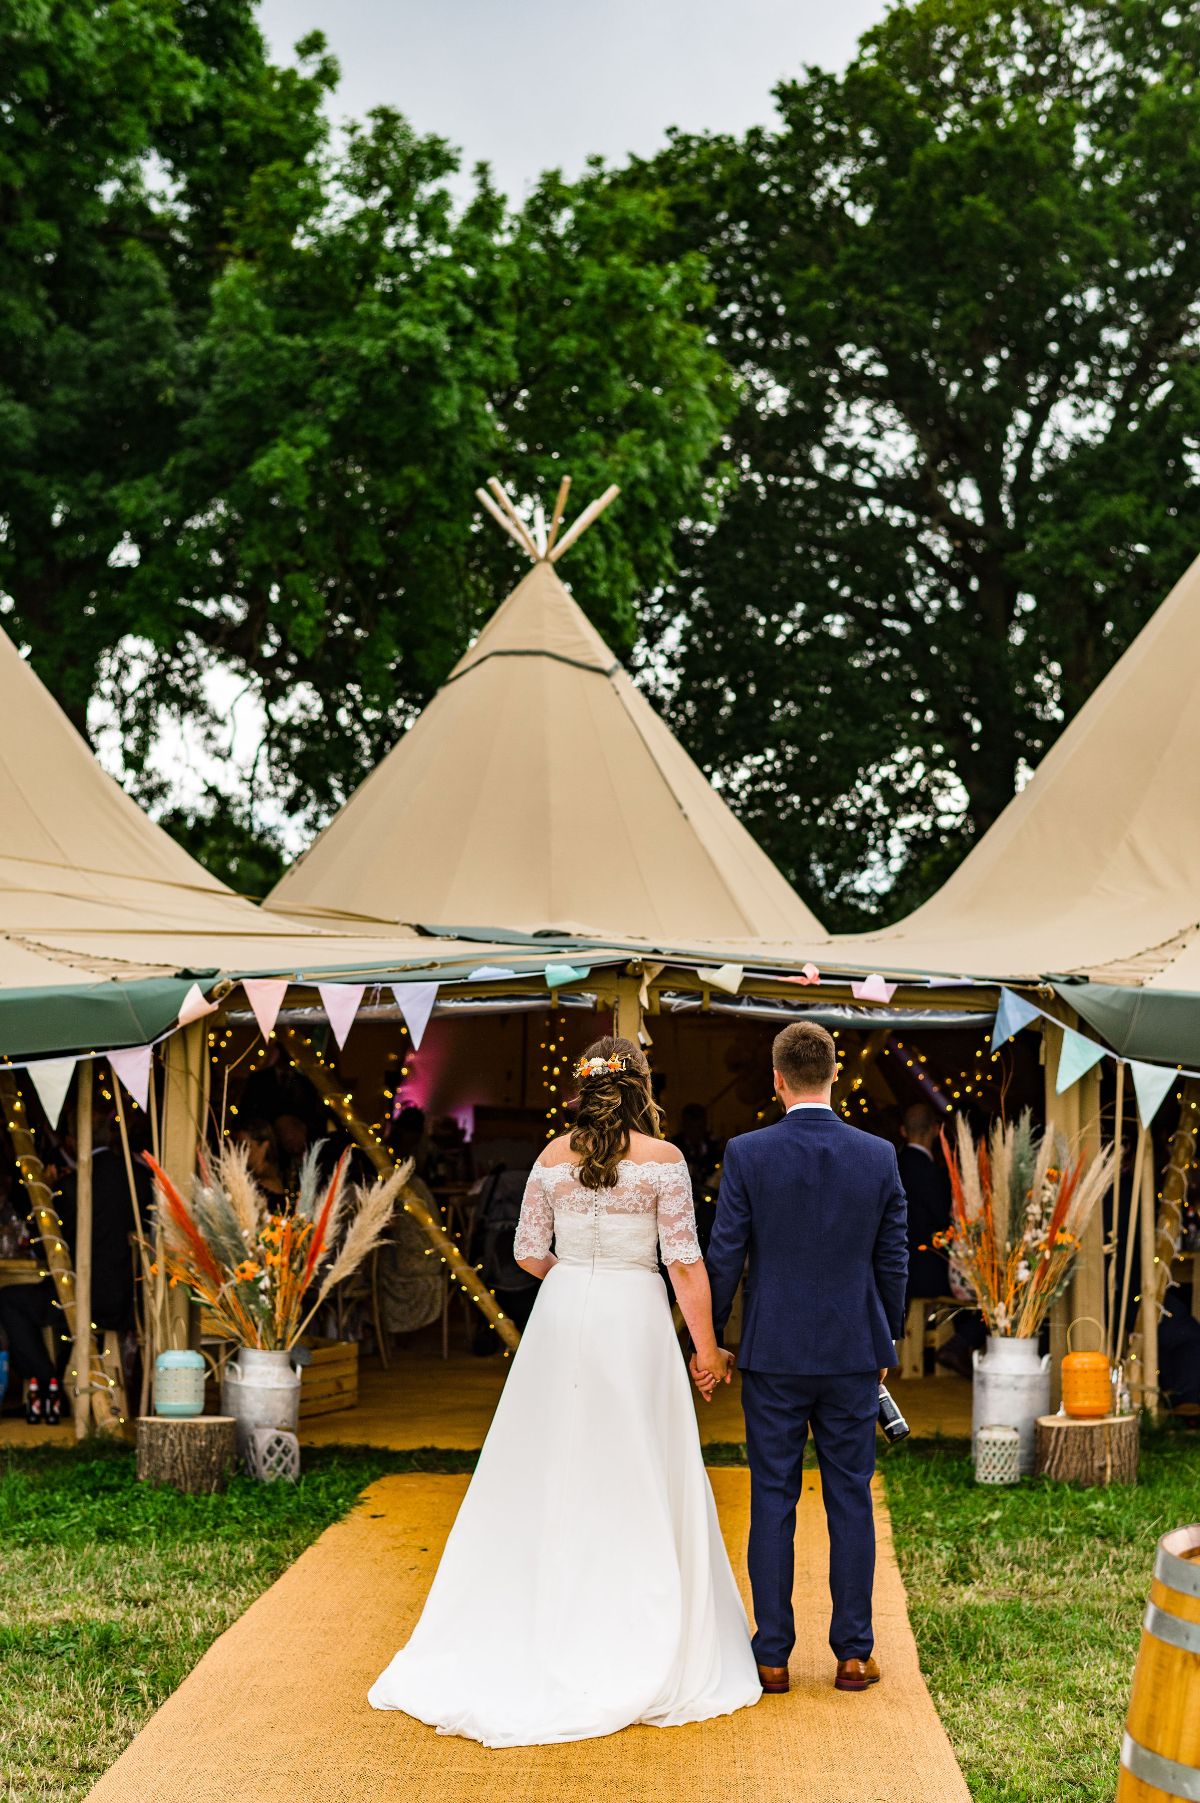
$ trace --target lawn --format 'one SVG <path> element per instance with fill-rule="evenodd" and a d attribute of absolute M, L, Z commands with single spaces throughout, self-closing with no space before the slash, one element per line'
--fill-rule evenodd
<path fill-rule="evenodd" d="M 1117 1784 L 1119 1748 L 1157 1538 L 1168 1529 L 1200 1520 L 1200 1436 L 1156 1431 L 1145 1436 L 1139 1485 L 1088 1491 L 1037 1480 L 1003 1492 L 974 1485 L 965 1443 L 913 1440 L 880 1456 L 923 1671 L 976 1803 L 1109 1803 Z"/>
<path fill-rule="evenodd" d="M 365 1485 L 384 1472 L 470 1469 L 473 1453 L 390 1453 L 363 1448 L 309 1451 L 300 1485 L 263 1487 L 238 1478 L 222 1498 L 190 1498 L 137 1485 L 128 1451 L 97 1446 L 0 1453 L 0 1761 L 7 1803 L 70 1803 L 80 1798 L 218 1634 L 330 1523 L 345 1513 Z M 1142 1483 L 1132 1490 L 1074 1491 L 1037 1482 L 1001 1492 L 976 1488 L 962 1442 L 914 1441 L 880 1452 L 898 1548 L 925 1673 L 977 1803 L 1111 1803 L 1122 1723 L 1156 1539 L 1166 1529 L 1200 1518 L 1200 1439 L 1154 1433 L 1146 1442 Z M 705 1449 L 711 1463 L 740 1463 L 745 1451 L 733 1446 Z"/>

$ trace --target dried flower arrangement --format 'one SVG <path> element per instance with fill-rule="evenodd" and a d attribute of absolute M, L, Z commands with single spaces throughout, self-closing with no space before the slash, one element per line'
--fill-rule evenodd
<path fill-rule="evenodd" d="M 988 1134 L 976 1141 L 964 1116 L 958 1116 L 954 1148 L 943 1129 L 942 1140 L 952 1187 L 951 1223 L 946 1232 L 934 1236 L 934 1245 L 947 1252 L 952 1272 L 976 1300 L 991 1334 L 1027 1339 L 1037 1334 L 1054 1300 L 1064 1289 L 1090 1213 L 1112 1181 L 1113 1149 L 1107 1145 L 1091 1160 L 1072 1160 L 1062 1135 L 1035 1134 L 1028 1109 L 1013 1124 L 998 1118 Z"/>
<path fill-rule="evenodd" d="M 249 1170 L 245 1150 L 226 1141 L 213 1163 L 204 1157 L 188 1202 L 154 1159 L 146 1158 L 154 1174 L 162 1227 L 162 1256 L 171 1285 L 184 1284 L 239 1344 L 264 1350 L 291 1350 L 335 1286 L 351 1274 L 380 1242 L 413 1167 L 410 1161 L 368 1188 L 346 1184 L 347 1152 L 341 1156 L 328 1183 L 322 1183 L 319 1170 L 320 1144 L 312 1148 L 302 1166 L 297 1197 L 285 1210 L 273 1213 Z"/>

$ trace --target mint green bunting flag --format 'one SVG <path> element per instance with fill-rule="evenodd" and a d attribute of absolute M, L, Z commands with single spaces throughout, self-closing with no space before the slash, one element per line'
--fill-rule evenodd
<path fill-rule="evenodd" d="M 996 1013 L 991 1044 L 992 1051 L 996 1051 L 1000 1045 L 1041 1015 L 1041 1010 L 1006 987 L 1002 987 Z"/>
<path fill-rule="evenodd" d="M 1163 1067 L 1130 1060 L 1127 1064 L 1132 1075 L 1140 1121 L 1143 1127 L 1149 1127 L 1166 1095 L 1180 1073 L 1173 1067 Z"/>
<path fill-rule="evenodd" d="M 555 989 L 562 987 L 572 982 L 582 980 L 590 974 L 590 966 L 577 966 L 563 962 L 550 962 L 545 965 L 545 980 L 548 988 Z"/>
<path fill-rule="evenodd" d="M 1063 1039 L 1056 1079 L 1056 1093 L 1061 1094 L 1075 1083 L 1105 1055 L 1105 1048 L 1070 1028 L 1063 1028 Z"/>

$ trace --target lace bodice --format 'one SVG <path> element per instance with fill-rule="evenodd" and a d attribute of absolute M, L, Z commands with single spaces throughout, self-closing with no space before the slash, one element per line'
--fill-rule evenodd
<path fill-rule="evenodd" d="M 566 1263 L 656 1269 L 660 1249 L 663 1264 L 698 1262 L 702 1256 L 696 1235 L 691 1183 L 687 1165 L 682 1160 L 641 1162 L 625 1159 L 619 1163 L 616 1185 L 604 1190 L 587 1189 L 579 1182 L 575 1163 L 534 1164 L 526 1187 L 513 1250 L 517 1259 L 540 1259 L 549 1255 L 552 1239 L 558 1259 Z"/>

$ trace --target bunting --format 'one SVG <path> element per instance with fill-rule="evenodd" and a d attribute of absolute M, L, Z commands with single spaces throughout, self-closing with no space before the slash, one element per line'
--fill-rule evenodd
<path fill-rule="evenodd" d="M 217 1004 L 208 1000 L 204 995 L 198 984 L 193 983 L 186 992 L 177 1017 L 177 1025 L 182 1028 L 216 1011 Z"/>
<path fill-rule="evenodd" d="M 319 997 L 339 1048 L 344 1046 L 367 986 L 360 984 L 331 984 L 317 984 Z"/>
<path fill-rule="evenodd" d="M 557 989 L 571 983 L 585 979 L 590 973 L 590 966 L 578 966 L 564 962 L 550 962 L 545 965 L 544 976 L 548 988 Z"/>
<path fill-rule="evenodd" d="M 418 1050 L 435 1003 L 440 984 L 434 982 L 422 982 L 392 985 L 392 993 L 405 1021 L 414 1050 Z"/>
<path fill-rule="evenodd" d="M 1042 1016 L 1043 1011 L 1006 987 L 1002 987 L 996 1013 L 991 1044 L 993 1052 L 1032 1021 Z"/>
<path fill-rule="evenodd" d="M 1129 1059 L 1128 1064 L 1132 1076 L 1140 1122 L 1145 1129 L 1149 1127 L 1170 1088 L 1181 1073 L 1174 1068 L 1157 1066 Z"/>
<path fill-rule="evenodd" d="M 288 979 L 266 978 L 248 978 L 243 980 L 243 988 L 261 1034 L 264 1040 L 269 1039 L 275 1027 L 289 984 Z"/>
<path fill-rule="evenodd" d="M 744 975 L 744 967 L 737 964 L 727 963 L 714 968 L 696 968 L 696 975 L 705 984 L 731 994 L 738 994 Z"/>
<path fill-rule="evenodd" d="M 56 1128 L 74 1072 L 76 1060 L 68 1057 L 31 1063 L 25 1067 L 47 1117 L 50 1127 Z"/>
<path fill-rule="evenodd" d="M 149 1044 L 143 1046 L 113 1050 L 105 1054 L 108 1063 L 127 1091 L 142 1109 L 148 1108 L 150 1074 L 153 1055 L 153 1046 Z"/>
<path fill-rule="evenodd" d="M 852 994 L 856 1000 L 886 1004 L 890 1002 L 898 985 L 886 982 L 880 973 L 872 973 L 865 980 L 850 983 Z"/>
<path fill-rule="evenodd" d="M 1056 1076 L 1056 1093 L 1061 1094 L 1072 1086 L 1105 1056 L 1105 1048 L 1070 1028 L 1064 1026 L 1062 1046 Z"/>

